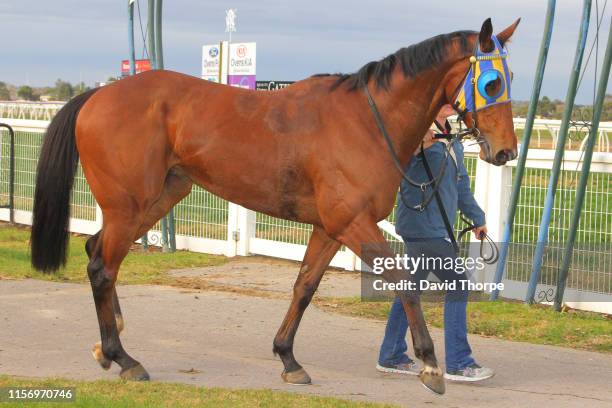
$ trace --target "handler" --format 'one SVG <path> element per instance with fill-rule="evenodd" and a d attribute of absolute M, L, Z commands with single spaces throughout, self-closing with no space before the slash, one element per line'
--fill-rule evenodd
<path fill-rule="evenodd" d="M 469 292 L 457 282 L 456 290 L 448 290 L 445 297 L 444 320 L 446 373 L 445 378 L 457 381 L 480 381 L 491 377 L 495 374 L 492 369 L 479 366 L 474 360 L 467 336 L 466 308 Z M 432 200 L 424 212 L 417 212 L 407 208 L 402 199 L 398 199 L 396 232 L 403 237 L 407 255 L 413 257 L 438 257 L 455 259 L 457 255 L 449 237 L 436 200 Z M 449 220 L 454 220 L 458 207 L 477 226 L 472 230 L 480 239 L 486 232 L 485 214 L 476 202 L 470 188 L 470 181 L 463 162 L 463 145 L 457 141 L 446 158 L 446 169 L 438 188 L 439 195 Z M 406 336 L 409 323 L 401 302 L 396 297 L 389 314 L 384 339 L 381 346 L 377 367 L 380 372 L 386 372 L 418 375 L 421 369 L 407 354 Z M 431 128 L 425 136 L 423 145 L 425 157 L 431 172 L 435 178 L 443 164 L 448 141 L 444 139 L 434 139 L 434 132 Z M 458 274 L 454 269 L 438 269 L 428 270 L 421 268 L 411 277 L 418 284 L 432 272 L 443 282 L 449 282 L 467 279 L 466 275 Z M 408 165 L 407 174 L 413 179 L 423 183 L 430 180 L 426 171 L 419 149 Z M 403 180 L 402 191 L 408 205 L 415 206 L 422 201 L 424 192 Z M 455 113 L 451 105 L 444 105 L 438 114 L 436 120 L 438 124 L 445 124 L 448 117 Z M 431 194 L 431 188 L 427 188 L 427 194 Z"/>

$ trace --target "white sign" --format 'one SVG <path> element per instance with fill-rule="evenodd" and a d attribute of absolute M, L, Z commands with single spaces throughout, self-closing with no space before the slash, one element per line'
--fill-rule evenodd
<path fill-rule="evenodd" d="M 229 75 L 256 75 L 256 45 L 255 41 L 250 43 L 230 43 L 230 58 Z"/>
<path fill-rule="evenodd" d="M 219 44 L 214 45 L 203 45 L 202 64 L 202 79 L 208 80 L 214 82 L 219 82 L 220 76 L 220 65 L 221 49 Z"/>
<path fill-rule="evenodd" d="M 214 82 L 246 87 L 255 89 L 256 62 L 256 43 L 233 43 L 230 45 L 229 62 L 228 61 L 228 42 L 223 40 L 220 44 L 210 45 L 204 45 L 202 49 L 202 79 Z"/>

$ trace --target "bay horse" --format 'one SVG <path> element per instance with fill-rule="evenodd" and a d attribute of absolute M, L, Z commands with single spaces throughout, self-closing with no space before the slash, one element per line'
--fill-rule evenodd
<path fill-rule="evenodd" d="M 341 245 L 346 245 L 368 265 L 374 258 L 394 255 L 376 224 L 392 212 L 401 177 L 396 168 L 367 103 L 366 88 L 374 99 L 401 163 L 406 166 L 441 106 L 452 102 L 470 67 L 470 58 L 476 50 L 487 51 L 494 47 L 491 21 L 487 18 L 480 31 L 461 31 L 440 35 L 403 49 L 381 60 L 368 63 L 355 74 L 313 76 L 276 92 L 258 92 L 217 84 L 171 71 L 150 71 L 75 96 L 55 116 L 47 130 L 38 164 L 31 241 L 32 264 L 37 271 L 54 272 L 66 263 L 70 193 L 79 158 L 85 176 L 104 217 L 102 229 L 87 240 L 86 250 L 90 260 L 87 268 L 100 327 L 101 341 L 94 346 L 94 356 L 105 370 L 114 362 L 120 365 L 123 379 L 149 380 L 149 373 L 123 349 L 119 336 L 123 323 L 115 286 L 120 266 L 131 245 L 192 190 L 193 183 L 224 199 L 274 217 L 312 224 L 313 229 L 295 285 L 289 309 L 274 339 L 273 350 L 284 363 L 283 381 L 294 384 L 309 384 L 311 379 L 293 355 L 294 337 L 303 314 L 319 284 L 326 267 Z M 498 166 L 516 157 L 517 140 L 513 128 L 511 103 L 499 103 L 478 111 L 478 127 L 483 140 L 480 158 Z M 444 394 L 445 386 L 417 295 L 409 292 L 398 292 L 408 317 L 416 356 L 424 362 L 420 380 L 433 391 Z M 495 36 L 502 46 L 513 35 L 519 20 Z M 406 278 L 404 271 L 387 270 L 382 277 L 391 283 Z M 464 115 L 465 124 L 475 126 L 473 111 Z M 374 244 L 377 249 L 370 254 L 362 250 L 364 244 Z"/>

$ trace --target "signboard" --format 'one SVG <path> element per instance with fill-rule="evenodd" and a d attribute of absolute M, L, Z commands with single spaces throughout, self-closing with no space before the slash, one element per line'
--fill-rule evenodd
<path fill-rule="evenodd" d="M 294 81 L 256 81 L 256 89 L 259 90 L 269 90 L 267 91 L 275 90 L 279 90 L 284 88 L 294 83 Z"/>
<path fill-rule="evenodd" d="M 141 59 L 135 61 L 136 69 L 136 74 L 147 71 L 152 69 L 151 64 L 149 59 Z M 125 77 L 130 75 L 130 65 L 129 60 L 122 60 L 121 67 L 121 77 Z"/>
<path fill-rule="evenodd" d="M 231 43 L 229 53 L 227 52 L 228 46 L 228 41 L 223 41 L 218 45 L 204 45 L 202 57 L 202 79 L 208 80 L 214 82 L 226 83 L 230 85 L 250 89 L 256 89 L 256 43 Z"/>
<path fill-rule="evenodd" d="M 220 69 L 221 47 L 219 43 L 215 45 L 203 45 L 202 70 L 202 79 L 214 82 L 220 82 L 221 71 Z"/>
<path fill-rule="evenodd" d="M 252 42 L 250 43 L 234 43 L 230 44 L 230 53 L 228 83 L 233 86 L 251 89 L 256 89 L 256 43 Z"/>

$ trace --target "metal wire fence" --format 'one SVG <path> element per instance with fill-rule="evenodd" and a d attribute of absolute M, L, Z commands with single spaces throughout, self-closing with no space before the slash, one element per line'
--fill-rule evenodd
<path fill-rule="evenodd" d="M 10 173 L 10 140 L 8 130 L 0 128 L 0 207 L 9 205 L 9 193 L 10 185 L 9 187 Z"/>
<path fill-rule="evenodd" d="M 591 172 L 568 281 L 569 288 L 600 293 L 612 293 L 612 172 Z M 510 251 L 506 275 L 507 279 L 523 282 L 528 281 L 531 270 L 532 260 L 550 172 L 547 168 L 527 168 L 524 179 L 513 230 L 513 244 Z M 228 240 L 229 203 L 198 187 L 194 187 L 191 193 L 175 207 L 176 231 L 177 235 L 218 240 Z M 550 243 L 544 260 L 540 283 L 552 285 L 556 284 L 558 268 L 561 260 L 560 248 L 566 237 L 575 197 L 575 187 L 580 172 L 566 169 L 562 172 L 548 238 Z M 44 128 L 32 130 L 17 130 L 15 156 L 15 210 L 32 211 L 37 161 L 41 146 Z M 258 213 L 255 218 L 255 237 L 276 242 L 303 245 L 307 244 L 312 227 L 308 225 L 274 218 Z M 96 220 L 96 204 L 79 165 L 72 197 L 72 217 L 92 221 Z M 9 134 L 2 129 L 0 137 L 0 207 L 8 202 L 9 182 Z M 476 164 L 479 158 L 468 152 L 464 162 L 470 176 L 473 189 L 476 181 Z M 391 234 L 383 232 L 396 251 L 401 252 L 404 245 Z M 386 220 L 395 224 L 395 210 Z M 456 222 L 456 231 L 460 230 L 463 226 Z M 159 230 L 158 224 L 153 230 Z M 511 188 L 509 183 L 505 188 Z"/>
<path fill-rule="evenodd" d="M 177 205 L 174 211 L 176 227 L 176 233 L 180 235 L 223 240 L 227 239 L 228 209 L 228 202 L 210 193 L 198 186 L 194 186 L 190 194 Z"/>
<path fill-rule="evenodd" d="M 32 211 L 36 177 L 36 168 L 44 131 L 15 131 L 15 210 Z M 96 203 L 79 164 L 75 178 L 71 200 L 71 209 L 72 217 L 84 220 L 94 221 L 96 217 Z M 0 158 L 0 199 L 3 203 L 8 202 L 9 186 L 9 143 L 8 132 L 2 131 Z"/>
<path fill-rule="evenodd" d="M 269 240 L 302 245 L 307 245 L 312 229 L 311 225 L 276 218 L 260 213 L 256 213 L 256 222 L 255 237 Z"/>
<path fill-rule="evenodd" d="M 567 283 L 567 287 L 597 293 L 612 293 L 612 173 L 591 172 L 588 183 Z M 506 275 L 507 279 L 524 282 L 529 280 L 542 212 L 551 170 L 526 168 L 525 174 L 513 227 L 513 241 L 510 247 Z M 556 285 L 563 252 L 563 248 L 569 229 L 571 215 L 575 200 L 575 190 L 580 171 L 562 170 L 552 215 L 552 220 L 548 233 L 548 244 L 543 261 L 539 284 Z"/>

